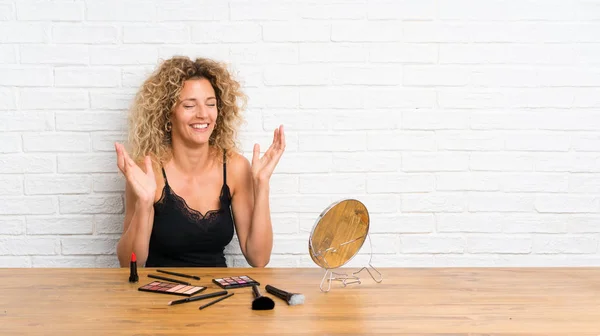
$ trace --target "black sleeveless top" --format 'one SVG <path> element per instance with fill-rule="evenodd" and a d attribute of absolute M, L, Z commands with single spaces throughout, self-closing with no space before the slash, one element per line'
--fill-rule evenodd
<path fill-rule="evenodd" d="M 224 153 L 223 174 L 223 185 L 221 189 L 219 209 L 211 210 L 204 214 L 189 207 L 184 199 L 178 195 L 170 188 L 164 168 L 162 170 L 165 183 L 161 197 L 154 205 L 154 221 L 149 244 L 149 251 L 145 267 L 227 267 L 223 249 L 232 241 L 234 233 L 233 219 L 230 207 L 231 203 L 230 190 L 226 182 L 226 166 Z"/>

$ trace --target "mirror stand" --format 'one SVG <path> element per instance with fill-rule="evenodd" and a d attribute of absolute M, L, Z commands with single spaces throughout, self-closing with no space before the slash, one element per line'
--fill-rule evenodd
<path fill-rule="evenodd" d="M 356 275 L 365 270 L 366 270 L 374 281 L 378 283 L 382 282 L 383 278 L 381 273 L 372 265 L 372 260 L 373 252 L 371 239 L 369 233 L 366 234 L 369 241 L 370 253 L 368 265 L 355 272 L 350 275 L 343 273 L 334 272 L 331 268 L 325 268 L 325 273 L 320 284 L 320 290 L 323 292 L 329 292 L 331 288 L 331 281 L 340 281 L 345 288 L 349 284 L 354 284 L 356 283 L 361 284 L 361 279 Z M 313 251 L 314 256 L 322 257 L 323 261 L 327 264 L 327 262 L 325 254 L 330 253 L 334 253 L 338 250 L 334 248 L 329 248 L 324 251 Z M 323 287 L 324 283 L 327 278 L 328 285 L 326 291 Z M 342 246 L 357 240 L 356 239 L 339 245 Z M 372 269 L 377 275 L 377 279 L 371 271 Z M 312 249 L 312 240 L 310 243 Z"/>

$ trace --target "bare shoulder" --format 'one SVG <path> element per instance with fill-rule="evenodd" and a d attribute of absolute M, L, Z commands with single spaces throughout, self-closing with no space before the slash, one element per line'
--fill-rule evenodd
<path fill-rule="evenodd" d="M 233 152 L 228 156 L 227 161 L 227 166 L 228 178 L 230 172 L 232 177 L 232 178 L 237 180 L 238 179 L 247 177 L 250 172 L 251 166 L 250 161 L 246 157 L 241 154 L 237 152 Z"/>
<path fill-rule="evenodd" d="M 246 157 L 241 154 L 237 152 L 232 152 L 227 158 L 227 179 L 233 194 L 236 189 L 245 185 L 250 181 L 251 173 L 251 166 L 250 162 Z"/>

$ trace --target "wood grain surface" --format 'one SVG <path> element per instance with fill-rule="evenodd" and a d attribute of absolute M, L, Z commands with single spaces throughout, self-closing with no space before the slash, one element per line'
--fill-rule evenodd
<path fill-rule="evenodd" d="M 167 269 L 200 276 L 201 280 L 189 279 L 192 284 L 209 287 L 203 293 L 222 290 L 210 281 L 217 277 L 247 275 L 259 281 L 262 294 L 272 298 L 277 302 L 273 311 L 251 311 L 252 293 L 250 288 L 232 289 L 235 295 L 201 311 L 197 308 L 211 299 L 168 307 L 168 301 L 184 298 L 179 296 L 141 292 L 137 288 L 152 281 L 147 275 L 151 273 L 157 274 L 154 269 L 139 269 L 140 281 L 134 285 L 128 282 L 129 269 L 0 269 L 0 335 L 281 335 L 373 335 L 377 334 L 416 335 L 600 335 L 600 269 L 589 268 L 379 268 L 385 280 L 375 283 L 366 272 L 360 272 L 362 283 L 344 287 L 335 281 L 330 292 L 322 293 L 318 287 L 325 270 L 314 268 L 286 268 L 247 269 L 243 268 L 185 269 Z M 263 287 L 268 284 L 289 291 L 305 294 L 304 305 L 291 306 L 267 293 Z"/>

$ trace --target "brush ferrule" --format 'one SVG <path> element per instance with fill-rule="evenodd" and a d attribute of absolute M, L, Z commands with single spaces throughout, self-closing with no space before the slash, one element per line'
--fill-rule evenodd
<path fill-rule="evenodd" d="M 270 285 L 266 285 L 265 288 L 267 292 L 283 300 L 288 301 L 290 300 L 293 294 L 283 290 L 274 287 Z"/>

